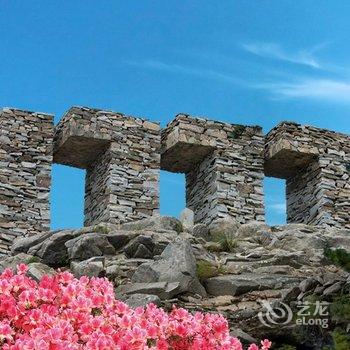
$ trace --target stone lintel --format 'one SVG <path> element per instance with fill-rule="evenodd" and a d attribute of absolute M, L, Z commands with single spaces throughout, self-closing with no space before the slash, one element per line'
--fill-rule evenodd
<path fill-rule="evenodd" d="M 187 173 L 196 166 L 194 165 L 199 163 L 208 155 L 213 152 L 214 148 L 212 146 L 208 146 L 181 142 L 177 142 L 171 147 L 165 150 L 161 158 L 161 169 L 177 173 Z"/>
<path fill-rule="evenodd" d="M 265 159 L 264 168 L 264 172 L 266 176 L 271 177 L 286 179 L 290 178 L 294 176 L 299 172 L 304 169 L 306 169 L 309 164 L 317 160 L 317 156 L 313 154 L 309 153 L 304 153 L 289 149 L 282 149 L 278 151 L 270 158 Z"/>
<path fill-rule="evenodd" d="M 179 172 L 186 173 L 190 171 L 216 149 L 225 149 L 237 143 L 241 145 L 249 143 L 254 135 L 261 135 L 261 128 L 256 126 L 246 126 L 215 121 L 203 118 L 196 117 L 192 117 L 186 114 L 178 114 L 175 118 L 162 132 L 161 161 L 161 169 L 167 170 L 173 172 Z"/>
<path fill-rule="evenodd" d="M 56 127 L 54 139 L 54 162 L 79 168 L 85 169 L 93 165 L 97 158 L 106 151 L 112 142 L 119 144 L 125 142 L 125 134 L 134 135 L 134 129 L 142 129 L 157 133 L 160 128 L 159 124 L 135 117 L 125 115 L 121 113 L 85 107 L 71 107 L 66 113 Z"/>
<path fill-rule="evenodd" d="M 66 165 L 82 169 L 86 169 L 94 163 L 99 156 L 107 150 L 110 144 L 109 140 L 95 139 L 90 137 L 78 136 L 69 136 L 61 143 L 59 147 L 55 146 L 54 157 L 54 162 L 58 164 Z"/>

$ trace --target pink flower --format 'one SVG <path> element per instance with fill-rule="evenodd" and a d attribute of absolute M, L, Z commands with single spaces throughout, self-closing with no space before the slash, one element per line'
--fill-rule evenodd
<path fill-rule="evenodd" d="M 0 346 L 2 350 L 139 350 L 242 350 L 242 344 L 238 339 L 230 336 L 227 322 L 221 315 L 196 313 L 193 315 L 184 309 L 174 307 L 170 314 L 152 304 L 144 308 L 132 309 L 115 298 L 113 286 L 106 278 L 89 278 L 85 276 L 77 279 L 67 272 L 59 272 L 53 276 L 44 276 L 39 283 L 26 276 L 27 266 L 21 263 L 17 269 L 19 273 L 15 274 L 8 268 L 0 276 Z M 271 342 L 263 339 L 261 350 L 268 350 L 271 346 Z M 260 350 L 254 343 L 248 350 Z"/>
<path fill-rule="evenodd" d="M 18 265 L 17 268 L 18 275 L 21 275 L 26 274 L 27 270 L 28 270 L 28 266 L 22 263 Z"/>
<path fill-rule="evenodd" d="M 262 350 L 266 350 L 270 349 L 270 348 L 272 345 L 271 341 L 270 341 L 266 339 L 261 341 L 262 349 Z"/>

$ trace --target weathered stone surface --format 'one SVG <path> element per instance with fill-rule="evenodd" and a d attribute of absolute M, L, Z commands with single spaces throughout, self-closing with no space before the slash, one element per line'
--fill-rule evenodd
<path fill-rule="evenodd" d="M 127 299 L 125 301 L 126 304 L 133 308 L 142 307 L 144 307 L 151 303 L 155 305 L 159 306 L 161 301 L 160 299 L 157 295 L 145 294 L 133 294 Z"/>
<path fill-rule="evenodd" d="M 51 178 L 52 148 L 53 136 L 53 115 L 38 113 L 9 108 L 5 108 L 0 111 L 0 230 L 0 255 L 9 253 L 11 244 L 18 237 L 26 237 L 49 230 L 50 221 L 49 204 L 49 197 Z"/>
<path fill-rule="evenodd" d="M 192 231 L 194 224 L 194 213 L 191 209 L 187 208 L 185 208 L 180 214 L 180 220 L 182 224 L 182 226 L 185 231 L 192 232 Z"/>
<path fill-rule="evenodd" d="M 78 236 L 80 233 L 76 231 L 65 230 L 53 234 L 48 238 L 42 242 L 38 244 L 31 247 L 28 251 L 28 253 L 38 256 L 44 264 L 51 266 L 62 266 L 67 264 L 68 258 L 68 254 L 67 249 L 65 245 L 66 242 Z"/>
<path fill-rule="evenodd" d="M 29 263 L 28 268 L 27 275 L 37 281 L 40 281 L 43 276 L 48 275 L 53 275 L 55 272 L 55 270 L 46 265 L 39 262 Z"/>
<path fill-rule="evenodd" d="M 106 235 L 107 238 L 109 242 L 115 249 L 117 251 L 124 247 L 131 239 L 137 236 L 137 233 L 128 232 L 127 230 L 126 232 L 120 231 L 116 231 L 118 232 L 113 232 Z"/>
<path fill-rule="evenodd" d="M 131 241 L 124 249 L 125 254 L 129 258 L 144 258 L 149 259 L 153 257 L 154 253 L 154 249 L 155 245 L 151 237 L 147 236 L 140 235 Z"/>
<path fill-rule="evenodd" d="M 99 258 L 94 257 L 80 262 L 74 261 L 71 262 L 70 267 L 71 271 L 75 277 L 80 278 L 81 276 L 96 277 L 102 277 L 105 273 L 106 272 L 104 266 L 104 259 L 103 257 Z"/>
<path fill-rule="evenodd" d="M 87 233 L 73 239 L 65 242 L 69 259 L 74 260 L 85 260 L 93 257 L 107 255 L 111 255 L 115 254 L 115 248 L 110 244 L 106 234 Z"/>
<path fill-rule="evenodd" d="M 11 251 L 13 255 L 23 252 L 23 253 L 27 253 L 29 249 L 33 246 L 35 246 L 41 243 L 53 234 L 52 232 L 47 232 L 45 233 L 39 234 L 27 237 L 19 238 L 16 239 L 11 247 Z"/>
<path fill-rule="evenodd" d="M 210 241 L 211 238 L 208 226 L 203 224 L 195 224 L 192 231 L 192 235 L 197 238 L 201 238 L 205 240 L 206 241 Z"/>
<path fill-rule="evenodd" d="M 218 219 L 217 219 L 212 222 L 209 226 L 210 235 L 214 238 L 219 237 L 226 236 L 233 237 L 236 233 L 240 226 L 236 221 L 229 217 Z"/>
<path fill-rule="evenodd" d="M 152 294 L 158 296 L 161 300 L 170 299 L 175 296 L 181 292 L 181 288 L 179 282 L 149 282 L 145 283 L 141 282 L 136 282 L 130 284 L 122 285 L 116 288 L 116 298 L 120 294 L 128 294 L 126 295 L 135 294 Z"/>
<path fill-rule="evenodd" d="M 222 295 L 230 295 L 234 296 L 257 290 L 261 290 L 288 287 L 294 284 L 298 285 L 299 281 L 298 278 L 288 277 L 284 275 L 254 274 L 242 274 L 240 275 L 227 275 L 209 278 L 209 279 L 205 281 L 205 287 L 208 293 L 215 296 Z"/>
<path fill-rule="evenodd" d="M 124 230 L 138 231 L 147 230 L 168 230 L 175 231 L 179 233 L 183 230 L 181 222 L 177 219 L 172 217 L 166 216 L 155 215 L 153 217 L 141 220 L 123 224 L 120 226 Z"/>
<path fill-rule="evenodd" d="M 191 245 L 188 241 L 179 238 L 174 242 L 169 244 L 162 253 L 159 260 L 149 263 L 142 264 L 136 271 L 132 278 L 132 282 L 142 282 L 146 283 L 159 282 L 179 282 L 179 292 L 190 292 L 202 294 L 206 294 L 198 279 L 196 273 L 196 261 L 192 250 Z"/>

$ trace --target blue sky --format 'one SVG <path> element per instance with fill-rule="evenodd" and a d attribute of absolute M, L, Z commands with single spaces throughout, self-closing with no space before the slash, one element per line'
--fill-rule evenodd
<path fill-rule="evenodd" d="M 260 1 L 208 1 L 145 1 L 67 1 L 30 1 L 0 0 L 0 38 L 2 55 L 0 62 L 0 105 L 52 113 L 56 122 L 71 105 L 82 105 L 118 111 L 159 121 L 165 126 L 179 111 L 234 123 L 262 125 L 265 132 L 282 120 L 289 120 L 350 133 L 350 1 Z M 82 225 L 84 171 L 54 165 L 53 173 L 52 208 L 52 228 L 77 227 Z M 161 173 L 161 213 L 177 215 L 184 205 L 183 175 Z M 284 187 L 282 181 L 267 179 L 266 184 L 266 203 L 269 223 L 279 223 L 284 221 Z"/>

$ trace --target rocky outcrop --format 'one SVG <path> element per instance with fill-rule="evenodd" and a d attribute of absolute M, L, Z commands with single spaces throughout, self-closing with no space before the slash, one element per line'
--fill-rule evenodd
<path fill-rule="evenodd" d="M 189 241 L 178 238 L 176 240 L 168 245 L 161 255 L 159 259 L 150 263 L 142 264 L 135 272 L 132 278 L 132 282 L 144 282 L 148 283 L 159 282 L 173 282 L 178 283 L 178 293 L 189 292 L 205 295 L 205 291 L 198 279 L 196 272 L 196 260 Z"/>
<path fill-rule="evenodd" d="M 275 341 L 290 344 L 305 344 L 310 349 L 319 349 L 331 342 L 331 331 L 337 326 L 346 328 L 344 317 L 329 316 L 330 326 L 317 339 L 311 334 L 315 329 L 292 323 L 285 325 L 277 323 L 267 326 L 260 321 L 259 313 L 266 313 L 266 302 L 274 308 L 281 303 L 288 305 L 294 313 L 298 313 L 297 302 L 327 302 L 334 305 L 334 309 L 346 310 L 348 306 L 340 306 L 343 298 L 349 298 L 350 284 L 349 272 L 334 264 L 339 260 L 332 261 L 324 252 L 340 250 L 342 258 L 350 249 L 350 231 L 328 228 L 318 228 L 301 224 L 291 224 L 272 227 L 260 222 L 252 222 L 240 225 L 230 219 L 220 219 L 207 226 L 200 224 L 182 230 L 182 224 L 176 219 L 165 217 L 156 217 L 122 225 L 104 224 L 79 230 L 65 230 L 46 235 L 18 240 L 12 248 L 14 256 L 0 260 L 0 271 L 7 266 L 14 267 L 21 262 L 29 263 L 29 273 L 37 280 L 44 273 L 52 273 L 51 267 L 61 266 L 69 268 L 75 276 L 105 276 L 114 283 L 117 297 L 136 307 L 153 302 L 170 309 L 174 303 L 193 311 L 219 312 L 229 319 L 232 331 L 241 334 L 242 339 L 269 337 Z"/>

